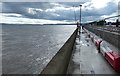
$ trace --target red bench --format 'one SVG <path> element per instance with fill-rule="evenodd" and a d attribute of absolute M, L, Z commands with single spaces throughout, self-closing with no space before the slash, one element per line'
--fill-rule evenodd
<path fill-rule="evenodd" d="M 99 53 L 100 51 L 100 44 L 102 41 L 101 39 L 100 41 L 96 41 L 95 44 L 98 50 Z"/>
<path fill-rule="evenodd" d="M 90 38 L 90 34 L 88 34 L 89 39 Z"/>
<path fill-rule="evenodd" d="M 112 52 L 105 52 L 105 57 L 106 59 L 116 71 L 120 72 L 120 54 L 116 54 Z"/>

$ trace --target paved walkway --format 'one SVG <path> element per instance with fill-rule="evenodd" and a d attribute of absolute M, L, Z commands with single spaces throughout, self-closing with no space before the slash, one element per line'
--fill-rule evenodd
<path fill-rule="evenodd" d="M 90 39 L 89 37 L 88 39 L 86 32 L 85 34 L 83 30 L 81 31 L 83 31 L 77 39 L 76 37 L 76 45 L 74 50 L 73 53 L 68 69 L 68 74 L 116 74 L 116 73 L 110 65 L 105 59 L 100 52 L 99 54 L 98 51 L 95 46 L 94 44 Z"/>

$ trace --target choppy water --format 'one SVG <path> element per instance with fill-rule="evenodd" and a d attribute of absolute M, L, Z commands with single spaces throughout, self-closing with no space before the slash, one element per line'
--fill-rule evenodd
<path fill-rule="evenodd" d="M 74 25 L 61 25 L 57 26 L 53 25 L 47 26 L 13 26 L 3 25 L 2 28 L 2 70 L 4 74 L 36 74 L 40 73 L 47 64 L 51 59 L 57 52 L 67 40 L 73 32 L 75 30 L 76 26 Z"/>

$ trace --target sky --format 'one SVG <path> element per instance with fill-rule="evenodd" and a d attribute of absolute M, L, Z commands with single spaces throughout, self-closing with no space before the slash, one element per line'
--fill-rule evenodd
<path fill-rule="evenodd" d="M 0 21 L 0 23 L 18 24 L 60 24 L 67 23 L 65 24 L 75 23 L 75 16 L 76 14 L 76 21 L 79 21 L 80 15 L 80 6 L 78 5 L 82 5 L 81 9 L 82 11 L 81 16 L 82 14 L 82 23 L 86 23 L 88 22 L 95 21 L 109 17 L 118 15 L 118 4 L 119 0 L 86 0 L 84 2 L 82 1 L 77 1 L 77 2 L 73 0 L 73 2 L 0 2 L 0 6 L 2 6 L 2 12 L 0 12 L 0 18 L 3 18 Z M 75 13 L 74 12 L 75 10 Z"/>

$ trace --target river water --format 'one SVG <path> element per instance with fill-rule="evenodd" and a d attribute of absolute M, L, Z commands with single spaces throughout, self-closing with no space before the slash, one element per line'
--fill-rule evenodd
<path fill-rule="evenodd" d="M 26 26 L 28 25 L 22 26 L 24 25 L 20 26 L 16 25 L 16 26 L 7 25 L 3 25 L 2 28 L 2 73 L 7 74 L 36 74 L 40 73 L 43 69 L 48 63 L 52 58 L 59 50 L 71 35 L 73 33 L 76 28 L 76 26 L 74 25 L 55 25 L 37 26 Z"/>

